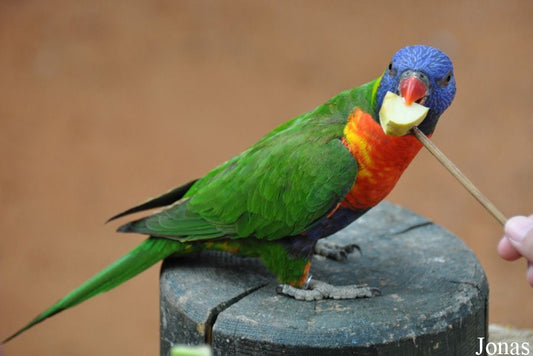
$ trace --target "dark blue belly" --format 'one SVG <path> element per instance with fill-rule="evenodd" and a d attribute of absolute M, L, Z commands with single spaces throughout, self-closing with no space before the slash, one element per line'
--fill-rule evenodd
<path fill-rule="evenodd" d="M 358 210 L 354 211 L 343 207 L 339 207 L 332 216 L 322 218 L 312 225 L 310 229 L 300 235 L 290 236 L 279 240 L 291 253 L 293 255 L 297 257 L 309 256 L 313 253 L 313 248 L 317 240 L 331 235 L 349 225 L 369 210 L 370 209 Z"/>

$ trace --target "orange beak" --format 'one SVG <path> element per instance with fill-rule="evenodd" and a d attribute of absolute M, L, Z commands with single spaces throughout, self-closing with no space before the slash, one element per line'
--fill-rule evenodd
<path fill-rule="evenodd" d="M 404 99 L 406 104 L 410 105 L 414 102 L 424 97 L 427 93 L 427 87 L 425 83 L 414 75 L 411 75 L 405 79 L 400 82 L 400 94 Z"/>

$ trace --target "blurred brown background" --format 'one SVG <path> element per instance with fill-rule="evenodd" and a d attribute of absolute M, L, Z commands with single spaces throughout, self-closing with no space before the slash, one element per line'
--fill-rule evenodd
<path fill-rule="evenodd" d="M 425 43 L 445 50 L 455 62 L 458 92 L 455 102 L 442 119 L 433 139 L 507 215 L 533 213 L 533 117 L 531 113 L 533 34 L 531 1 L 440 2 L 266 1 L 93 1 L 0 1 L 0 228 L 0 339 L 5 337 L 75 286 L 140 242 L 141 236 L 119 236 L 113 231 L 118 224 L 102 224 L 110 215 L 200 175 L 247 147 L 275 126 L 320 104 L 342 90 L 353 87 L 377 77 L 387 65 L 393 52 L 408 44 Z M 490 281 L 490 321 L 525 328 L 533 327 L 533 291 L 525 282 L 525 262 L 507 263 L 495 254 L 501 228 L 426 151 L 420 153 L 389 199 L 426 216 L 461 237 L 478 255 Z M 153 355 L 158 353 L 158 266 L 119 288 L 49 320 L 3 347 L 5 355 L 78 355 L 117 354 Z"/>

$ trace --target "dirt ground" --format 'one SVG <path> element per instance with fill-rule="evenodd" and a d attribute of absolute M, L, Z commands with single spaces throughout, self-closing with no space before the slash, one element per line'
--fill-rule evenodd
<path fill-rule="evenodd" d="M 450 1 L 446 2 L 244 1 L 83 1 L 0 1 L 0 220 L 0 339 L 8 335 L 85 279 L 137 244 L 141 236 L 115 234 L 116 224 L 102 224 L 110 215 L 198 176 L 241 151 L 278 124 L 311 109 L 341 91 L 373 79 L 383 71 L 395 51 L 408 44 L 425 43 L 445 50 L 455 63 L 458 90 L 456 99 L 439 124 L 433 140 L 508 215 L 533 213 L 533 118 L 530 107 L 533 88 L 532 1 Z M 490 287 L 490 321 L 522 328 L 533 328 L 533 290 L 525 282 L 525 262 L 503 262 L 495 252 L 502 229 L 427 152 L 421 152 L 388 199 L 430 218 L 463 239 L 476 252 L 488 276 Z M 154 267 L 121 287 L 51 319 L 3 347 L 4 355 L 156 355 L 159 341 L 158 267 Z"/>

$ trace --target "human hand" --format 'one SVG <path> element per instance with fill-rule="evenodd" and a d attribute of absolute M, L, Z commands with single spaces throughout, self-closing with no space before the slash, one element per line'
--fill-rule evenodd
<path fill-rule="evenodd" d="M 528 264 L 527 271 L 527 279 L 530 285 L 533 286 L 533 214 L 528 217 L 522 216 L 516 216 L 508 219 L 504 227 L 505 235 L 500 241 L 498 245 L 498 253 L 504 260 L 513 261 L 523 257 L 527 260 Z"/>

